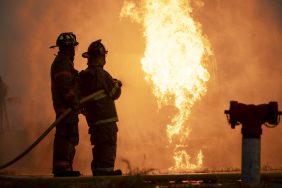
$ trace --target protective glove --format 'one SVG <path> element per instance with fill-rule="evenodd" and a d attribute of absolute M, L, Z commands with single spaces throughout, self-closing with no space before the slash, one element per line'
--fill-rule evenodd
<path fill-rule="evenodd" d="M 118 86 L 121 87 L 122 87 L 122 82 L 121 81 L 117 79 L 113 79 L 114 81 L 114 83 L 118 83 Z"/>

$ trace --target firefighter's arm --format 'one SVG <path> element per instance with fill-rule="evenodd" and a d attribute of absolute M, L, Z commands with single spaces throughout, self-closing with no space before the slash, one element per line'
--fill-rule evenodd
<path fill-rule="evenodd" d="M 57 64 L 57 66 L 54 72 L 54 79 L 55 81 L 58 85 L 59 86 L 62 93 L 65 101 L 67 102 L 70 107 L 75 107 L 79 102 L 78 98 L 75 93 L 73 79 L 71 69 L 66 63 L 60 62 L 60 64 Z"/>
<path fill-rule="evenodd" d="M 101 82 L 100 83 L 104 85 L 102 86 L 105 90 L 109 97 L 110 97 L 114 100 L 118 99 L 120 97 L 121 93 L 121 89 L 122 85 L 121 81 L 117 80 L 118 79 L 113 79 L 109 73 L 105 71 L 104 70 L 103 78 L 101 78 Z"/>
<path fill-rule="evenodd" d="M 119 80 L 115 79 L 111 80 L 113 81 L 114 86 L 113 86 L 110 94 L 113 99 L 115 100 L 119 98 L 121 94 L 121 92 L 122 82 Z"/>

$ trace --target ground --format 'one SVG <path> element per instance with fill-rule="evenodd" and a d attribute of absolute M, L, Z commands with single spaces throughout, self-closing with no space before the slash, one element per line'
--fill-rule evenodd
<path fill-rule="evenodd" d="M 162 188 L 177 187 L 232 187 L 251 187 L 241 182 L 239 173 L 200 173 L 196 174 L 170 175 L 146 175 L 124 176 L 98 177 L 85 176 L 79 177 L 75 177 L 55 178 L 51 176 L 28 176 L 6 175 L 0 175 L 0 188 L 13 188 L 17 187 L 26 188 L 24 187 L 32 188 L 36 187 L 45 188 L 65 188 L 69 187 L 74 188 L 92 188 L 99 187 L 97 188 L 110 187 L 116 188 L 120 187 L 124 188 L 129 187 L 139 188 L 148 187 Z M 261 183 L 258 187 L 272 187 L 276 188 L 282 187 L 282 172 L 277 172 L 273 173 L 261 173 Z"/>

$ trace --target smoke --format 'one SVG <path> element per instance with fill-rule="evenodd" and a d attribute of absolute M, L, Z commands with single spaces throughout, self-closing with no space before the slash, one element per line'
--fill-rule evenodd
<path fill-rule="evenodd" d="M 100 38 L 109 51 L 106 68 L 113 76 L 122 80 L 124 85 L 121 98 L 116 102 L 119 115 L 118 149 L 116 167 L 126 170 L 127 166 L 123 161 L 129 161 L 132 168 L 165 170 L 174 164 L 171 154 L 166 147 L 168 143 L 165 129 L 170 120 L 169 116 L 173 116 L 176 110 L 170 107 L 157 111 L 157 102 L 153 95 L 151 86 L 145 81 L 140 63 L 145 47 L 142 27 L 127 20 L 120 20 L 119 15 L 124 1 L 98 0 L 72 1 L 23 0 L 19 2 L 14 0 L 10 1 L 5 0 L 0 2 L 0 37 L 1 41 L 0 50 L 0 74 L 5 82 L 9 85 L 9 95 L 21 97 L 22 105 L 8 105 L 11 126 L 10 130 L 0 137 L 0 162 L 3 163 L 19 153 L 27 146 L 53 122 L 55 118 L 51 100 L 50 81 L 50 66 L 56 53 L 47 47 L 54 44 L 59 33 L 67 31 L 72 31 L 77 35 L 79 43 L 75 59 L 75 67 L 79 70 L 86 68 L 86 61 L 81 56 L 91 42 Z M 240 167 L 241 157 L 241 138 L 240 127 L 231 130 L 222 111 L 229 108 L 229 100 L 236 100 L 245 103 L 253 103 L 257 104 L 275 101 L 282 104 L 281 74 L 282 68 L 280 50 L 282 46 L 282 30 L 281 1 L 276 0 L 251 0 L 244 2 L 234 0 L 230 1 L 217 0 L 211 1 L 206 0 L 195 3 L 193 13 L 195 19 L 201 23 L 203 32 L 208 36 L 214 51 L 216 63 L 212 62 L 210 68 L 212 75 L 207 94 L 192 110 L 191 118 L 186 122 L 192 128 L 188 151 L 195 157 L 200 147 L 204 156 L 204 167 L 212 168 Z M 20 173 L 51 174 L 53 131 L 31 154 L 10 168 Z M 267 164 L 274 167 L 281 167 L 282 151 L 280 146 L 282 129 L 280 125 L 273 129 L 263 128 L 262 143 L 262 164 Z M 79 128 L 80 132 L 80 141 L 75 159 L 75 168 L 81 170 L 85 174 L 90 174 L 91 148 L 86 123 L 84 117 L 80 116 Z"/>
<path fill-rule="evenodd" d="M 223 114 L 223 110 L 229 108 L 229 100 L 236 100 L 243 103 L 252 104 L 268 103 L 270 101 L 277 101 L 281 104 L 281 72 L 282 68 L 281 63 L 282 58 L 279 52 L 282 44 L 281 9 L 282 2 L 273 0 L 269 1 L 255 0 L 245 2 L 233 1 L 224 2 L 224 1 L 217 0 L 215 1 L 205 1 L 205 6 L 196 10 L 194 13 L 196 18 L 202 25 L 203 29 L 208 36 L 213 46 L 216 60 L 214 79 L 210 85 L 209 91 L 206 97 L 194 111 L 194 118 L 190 121 L 195 130 L 193 131 L 210 138 L 210 142 L 206 143 L 203 152 L 206 157 L 205 164 L 212 167 L 219 168 L 229 166 L 240 167 L 241 157 L 241 138 L 240 127 L 236 127 L 236 130 L 231 130 Z M 262 143 L 262 164 L 276 167 L 281 166 L 282 149 L 279 145 L 281 141 L 279 134 L 282 128 L 278 126 L 274 129 L 263 128 Z"/>

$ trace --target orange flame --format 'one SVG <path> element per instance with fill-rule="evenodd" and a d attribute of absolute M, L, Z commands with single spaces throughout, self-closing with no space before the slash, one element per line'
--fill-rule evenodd
<path fill-rule="evenodd" d="M 175 161 L 175 166 L 169 168 L 170 171 L 177 172 L 187 171 L 201 168 L 203 161 L 203 156 L 200 150 L 196 164 L 191 164 L 190 157 L 187 153 L 181 146 L 186 146 L 185 141 L 189 135 L 190 129 L 184 124 L 191 113 L 192 108 L 195 102 L 201 98 L 206 93 L 207 89 L 206 84 L 210 77 L 209 73 L 205 67 L 207 61 L 207 57 L 212 54 L 209 43 L 206 37 L 202 35 L 201 31 L 200 24 L 195 22 L 191 16 L 192 10 L 190 3 L 186 0 L 142 0 L 139 7 L 134 3 L 126 0 L 121 12 L 121 17 L 129 17 L 134 21 L 143 25 L 144 29 L 144 36 L 146 40 L 146 48 L 141 62 L 143 69 L 146 74 L 146 80 L 153 85 L 153 93 L 157 99 L 159 108 L 163 106 L 172 104 L 177 108 L 178 112 L 172 119 L 170 124 L 167 125 L 167 135 L 169 143 L 173 148 L 173 158 Z"/>

